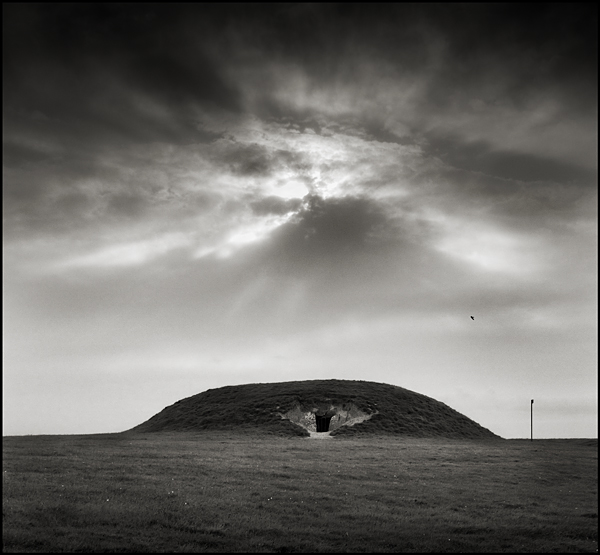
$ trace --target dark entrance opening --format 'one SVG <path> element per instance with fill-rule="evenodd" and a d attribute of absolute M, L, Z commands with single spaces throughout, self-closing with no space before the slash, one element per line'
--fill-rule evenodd
<path fill-rule="evenodd" d="M 316 431 L 319 432 L 327 432 L 329 431 L 329 427 L 332 416 L 322 415 L 324 416 L 315 415 L 316 421 Z"/>

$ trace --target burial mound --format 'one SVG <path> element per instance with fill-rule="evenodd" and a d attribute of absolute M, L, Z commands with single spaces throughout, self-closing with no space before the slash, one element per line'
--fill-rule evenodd
<path fill-rule="evenodd" d="M 131 430 L 138 432 L 222 430 L 307 437 L 326 432 L 334 436 L 391 435 L 399 436 L 486 439 L 501 439 L 497 435 L 436 399 L 397 386 L 367 381 L 335 380 L 313 380 L 273 383 L 265 383 L 228 386 L 209 390 L 178 401 Z"/>

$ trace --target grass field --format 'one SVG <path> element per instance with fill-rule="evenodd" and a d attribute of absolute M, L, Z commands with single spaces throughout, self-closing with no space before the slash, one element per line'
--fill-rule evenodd
<path fill-rule="evenodd" d="M 3 551 L 13 552 L 597 552 L 597 440 L 488 440 L 406 439 L 389 437 L 316 439 L 267 437 L 205 432 L 71 436 L 28 436 L 3 438 Z"/>

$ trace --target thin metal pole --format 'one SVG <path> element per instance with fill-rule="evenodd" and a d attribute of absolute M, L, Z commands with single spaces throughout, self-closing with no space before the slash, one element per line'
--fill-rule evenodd
<path fill-rule="evenodd" d="M 532 398 L 531 403 L 531 439 L 530 441 L 534 440 L 533 439 L 533 407 L 534 401 Z"/>

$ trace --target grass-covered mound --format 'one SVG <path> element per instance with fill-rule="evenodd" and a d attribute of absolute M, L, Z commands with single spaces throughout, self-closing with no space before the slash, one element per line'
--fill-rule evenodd
<path fill-rule="evenodd" d="M 310 436 L 309 430 L 285 418 L 286 414 L 332 407 L 336 410 L 360 411 L 370 417 L 352 425 L 341 425 L 330 432 L 334 436 L 352 436 L 369 434 L 417 437 L 432 437 L 489 439 L 500 437 L 446 405 L 432 398 L 397 386 L 365 381 L 335 380 L 305 381 L 237 385 L 208 390 L 175 403 L 131 430 L 138 432 L 222 430 L 235 430 L 245 432 L 256 432 L 286 436 Z"/>

